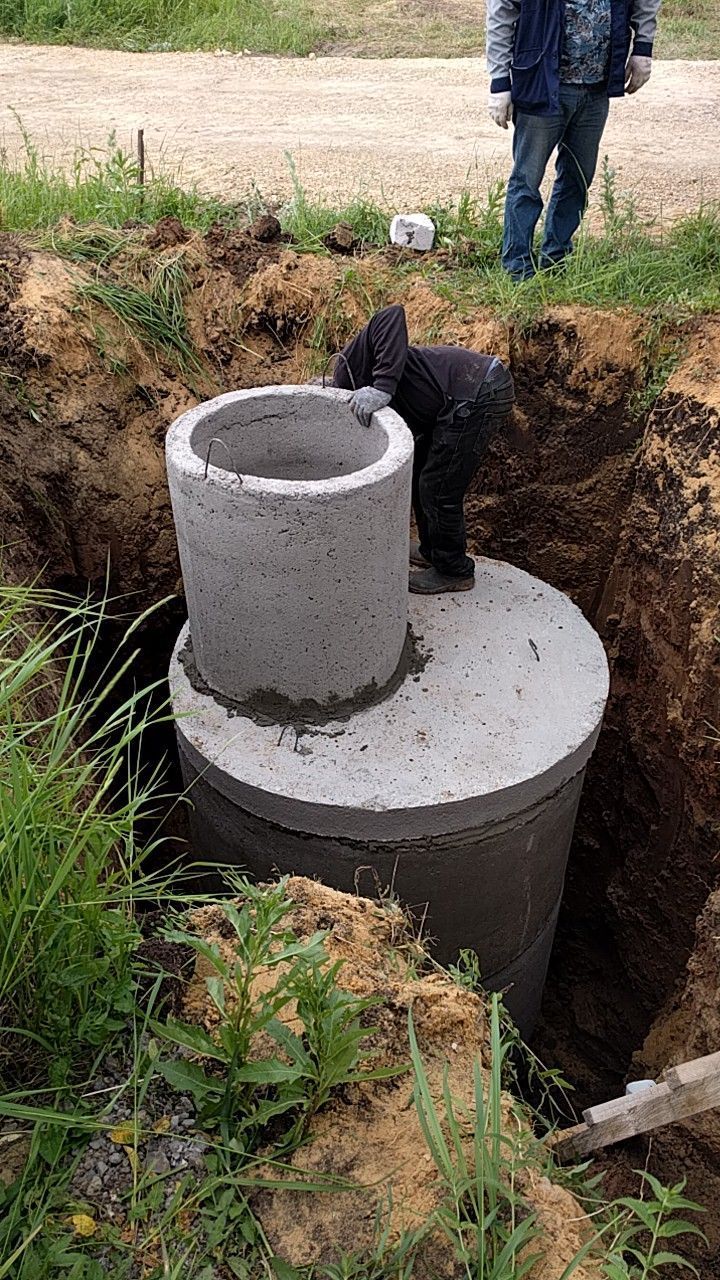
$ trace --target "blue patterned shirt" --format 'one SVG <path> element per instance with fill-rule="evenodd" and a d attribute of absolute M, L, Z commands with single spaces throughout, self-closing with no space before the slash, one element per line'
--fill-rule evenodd
<path fill-rule="evenodd" d="M 607 80 L 611 37 L 611 0 L 565 0 L 565 26 L 560 65 L 560 79 L 563 84 L 597 84 Z"/>

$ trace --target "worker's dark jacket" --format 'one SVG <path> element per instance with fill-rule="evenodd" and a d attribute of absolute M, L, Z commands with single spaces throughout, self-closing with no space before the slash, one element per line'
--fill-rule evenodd
<path fill-rule="evenodd" d="M 409 345 L 405 313 L 401 305 L 392 305 L 376 313 L 366 327 L 348 345 L 337 361 L 333 382 L 336 387 L 355 389 L 370 385 L 392 396 L 391 405 L 407 423 L 415 436 L 431 433 L 436 426 L 451 422 L 459 405 L 473 405 L 495 359 L 491 356 L 477 353 L 460 347 L 444 346 L 421 347 Z"/>
<path fill-rule="evenodd" d="M 560 108 L 560 62 L 564 25 L 564 0 L 488 0 L 489 30 L 495 9 L 517 11 L 512 50 L 512 61 L 509 75 L 492 75 L 491 92 L 512 91 L 512 101 L 516 108 L 525 113 L 546 116 L 558 115 Z M 643 26 L 654 31 L 654 15 L 658 6 L 657 0 L 611 0 L 611 42 L 607 86 L 608 97 L 622 97 L 625 91 L 626 65 L 633 37 L 633 54 L 641 56 L 653 56 L 652 40 L 643 39 Z"/>

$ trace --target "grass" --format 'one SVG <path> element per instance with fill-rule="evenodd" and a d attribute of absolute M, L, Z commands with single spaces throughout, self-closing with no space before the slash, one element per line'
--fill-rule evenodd
<path fill-rule="evenodd" d="M 618 194 L 613 173 L 606 158 L 599 181 L 599 230 L 585 223 L 576 239 L 575 252 L 560 269 L 544 272 L 521 284 L 512 283 L 499 264 L 504 196 L 503 184 L 497 183 L 482 196 L 465 191 L 453 206 L 434 206 L 427 209 L 437 228 L 437 246 L 447 254 L 443 263 L 419 257 L 402 260 L 394 269 L 394 279 L 386 289 L 390 294 L 411 276 L 423 277 L 460 312 L 469 314 L 480 308 L 490 309 L 508 321 L 527 327 L 550 305 L 582 305 L 608 309 L 629 308 L 660 314 L 666 323 L 682 323 L 689 315 L 720 310 L 720 204 L 708 203 L 668 228 L 641 220 L 632 203 Z M 351 223 L 364 246 L 384 245 L 391 211 L 360 200 L 342 209 L 311 202 L 296 182 L 294 196 L 280 213 L 284 228 L 291 233 L 300 252 L 323 252 L 322 237 L 340 218 Z"/>
<path fill-rule="evenodd" d="M 563 267 L 518 285 L 511 282 L 500 266 L 504 188 L 499 182 L 484 192 L 465 190 L 454 204 L 427 208 L 437 227 L 437 246 L 444 258 L 415 256 L 393 262 L 378 258 L 378 272 L 359 271 L 350 259 L 340 281 L 330 314 L 320 316 L 312 342 L 319 358 L 346 338 L 343 299 L 350 289 L 368 313 L 401 291 L 412 278 L 423 278 L 461 314 L 489 308 L 508 321 L 527 327 L 550 305 L 583 305 L 609 309 L 629 307 L 659 317 L 665 325 L 681 325 L 688 316 L 720 310 L 720 205 L 710 202 L 668 227 L 641 219 L 631 201 L 618 193 L 613 172 L 606 159 L 598 178 L 593 226 L 586 220 L 576 239 L 575 252 Z M 173 356 L 184 370 L 197 371 L 197 358 L 186 333 L 182 300 L 186 283 L 182 258 L 147 261 L 147 280 L 129 279 L 111 269 L 133 235 L 122 230 L 128 218 L 143 225 L 171 213 L 192 229 L 203 231 L 217 221 L 230 228 L 244 225 L 266 207 L 257 188 L 230 205 L 181 185 L 181 175 L 150 174 L 146 185 L 140 188 L 136 164 L 110 140 L 105 153 L 79 151 L 70 173 L 45 161 L 27 136 L 22 158 L 0 164 L 0 230 L 30 234 L 32 243 L 99 268 L 96 281 L 82 284 L 86 299 L 107 308 L 156 349 Z M 294 194 L 277 212 L 298 253 L 328 254 L 322 239 L 339 220 L 349 222 L 364 253 L 385 247 L 392 210 L 358 195 L 343 207 L 310 199 L 302 187 L 289 157 Z"/>
<path fill-rule="evenodd" d="M 185 226 L 205 230 L 219 219 L 235 219 L 246 214 L 247 204 L 240 208 L 201 194 L 195 188 L 183 186 L 181 172 L 168 177 L 162 172 L 149 172 L 146 185 L 140 186 L 138 165 L 135 159 L 117 145 L 112 134 L 104 150 L 78 149 L 68 169 L 52 165 L 43 158 L 16 117 L 24 145 L 21 157 L 13 162 L 0 152 L 0 231 L 34 230 L 55 228 L 67 218 L 79 223 L 95 223 L 106 229 L 116 229 L 136 220 L 154 222 L 163 217 L 176 216 Z M 112 250 L 116 240 L 107 236 L 107 245 L 88 246 L 88 257 Z M 63 232 L 59 231 L 59 243 L 63 242 Z"/>
<path fill-rule="evenodd" d="M 0 29 L 6 35 L 31 42 L 73 44 L 150 51 L 209 49 L 246 50 L 262 53 L 306 55 L 311 52 L 344 52 L 366 56 L 479 56 L 483 50 L 485 30 L 484 12 L 462 0 L 444 0 L 438 5 L 421 6 L 410 23 L 401 0 L 342 0 L 341 4 L 330 4 L 330 0 L 200 0 L 115 0 L 110 4 L 97 0 L 1 0 Z M 660 21 L 659 54 L 663 57 L 717 57 L 719 21 L 714 0 L 666 0 Z"/>
<path fill-rule="evenodd" d="M 716 59 L 720 48 L 720 10 L 715 0 L 663 0 L 659 22 L 656 55 L 663 58 Z"/>
<path fill-rule="evenodd" d="M 98 304 L 108 310 L 119 319 L 130 335 L 138 336 L 154 350 L 174 360 L 181 371 L 189 375 L 202 372 L 202 363 L 188 336 L 183 300 L 187 282 L 181 254 L 159 261 L 151 276 L 146 288 L 99 278 L 81 284 L 78 291 L 81 298 Z"/>
<path fill-rule="evenodd" d="M 139 819 L 151 809 L 157 777 L 141 778 L 128 763 L 149 725 L 148 690 L 136 690 L 110 711 L 108 701 L 137 656 L 124 644 L 97 676 L 90 663 L 106 614 L 106 607 L 28 588 L 0 585 L 0 1070 L 0 1079 L 20 1061 L 50 1063 L 54 1080 L 64 1079 L 77 1055 L 93 1051 L 122 1026 L 130 1007 L 132 955 L 138 940 L 131 906 L 143 883 L 134 833 Z M 38 623 L 39 611 L 50 620 Z"/>

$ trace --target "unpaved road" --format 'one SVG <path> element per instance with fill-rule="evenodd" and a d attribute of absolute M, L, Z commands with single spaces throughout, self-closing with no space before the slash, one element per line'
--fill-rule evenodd
<path fill-rule="evenodd" d="M 143 126 L 150 162 L 183 167 L 183 176 L 228 199 L 241 196 L 254 181 L 266 196 L 285 194 L 290 186 L 285 153 L 291 151 L 308 192 L 346 200 L 360 191 L 405 205 L 449 198 L 469 183 L 484 191 L 489 178 L 509 171 L 511 133 L 500 132 L 485 115 L 487 81 L 483 60 L 318 58 L 299 60 L 205 54 L 145 54 L 0 44 L 0 142 L 12 156 L 21 143 L 8 107 L 16 108 L 33 140 L 46 155 L 67 159 L 77 145 L 103 146 L 111 130 L 128 147 L 137 128 Z M 658 61 L 649 85 L 633 98 L 614 103 L 603 145 L 624 189 L 632 190 L 643 213 L 672 218 L 709 198 L 720 199 L 720 62 Z"/>

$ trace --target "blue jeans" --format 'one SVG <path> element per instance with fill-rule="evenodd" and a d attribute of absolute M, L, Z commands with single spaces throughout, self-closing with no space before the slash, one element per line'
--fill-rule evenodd
<path fill-rule="evenodd" d="M 560 88 L 560 114 L 546 118 L 515 111 L 513 146 L 514 164 L 506 195 L 502 263 L 515 280 L 530 277 L 540 267 L 548 267 L 561 261 L 572 251 L 572 238 L 580 223 L 587 204 L 588 191 L 595 173 L 600 143 L 609 112 L 609 101 L 605 88 L 563 84 Z M 558 146 L 555 180 L 546 216 L 543 240 L 538 261 L 533 252 L 534 232 L 544 205 L 539 189 L 552 152 Z"/>

